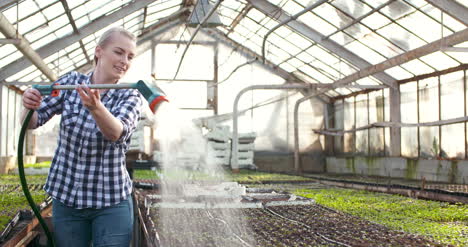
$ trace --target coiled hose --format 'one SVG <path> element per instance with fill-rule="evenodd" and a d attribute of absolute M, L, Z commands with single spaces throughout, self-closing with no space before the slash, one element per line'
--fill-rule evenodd
<path fill-rule="evenodd" d="M 40 212 L 33 199 L 28 188 L 24 170 L 23 157 L 23 151 L 25 135 L 28 126 L 34 112 L 34 110 L 30 110 L 27 115 L 22 125 L 20 132 L 18 143 L 18 171 L 22 188 L 24 194 L 27 199 L 28 203 L 33 211 L 44 231 L 47 237 L 48 241 L 48 247 L 55 247 L 54 240 L 52 234 L 46 224 L 40 213 Z"/>

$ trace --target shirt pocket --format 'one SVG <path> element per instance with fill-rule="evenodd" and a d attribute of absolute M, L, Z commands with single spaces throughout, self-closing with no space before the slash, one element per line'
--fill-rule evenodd
<path fill-rule="evenodd" d="M 70 102 L 65 102 L 64 105 L 64 109 L 62 113 L 62 123 L 63 127 L 68 128 L 76 126 L 77 122 L 79 118 L 80 109 L 79 106 Z"/>

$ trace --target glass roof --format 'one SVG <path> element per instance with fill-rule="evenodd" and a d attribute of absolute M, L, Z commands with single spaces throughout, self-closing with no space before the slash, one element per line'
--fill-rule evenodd
<path fill-rule="evenodd" d="M 329 84 L 354 73 L 366 67 L 364 63 L 374 65 L 452 34 L 467 29 L 466 25 L 424 0 L 327 0 L 291 22 L 299 23 L 318 35 L 321 40 L 313 40 L 307 30 L 294 28 L 298 25 L 283 25 L 269 35 L 265 45 L 266 59 L 282 69 L 307 82 Z M 0 11 L 6 18 L 30 44 L 32 48 L 38 50 L 47 48 L 50 43 L 67 37 L 93 25 L 96 21 L 106 17 L 115 12 L 133 5 L 136 1 L 126 0 L 115 1 L 111 0 L 21 0 L 2 7 Z M 218 13 L 224 25 L 216 28 L 229 38 L 246 47 L 261 56 L 263 39 L 268 32 L 280 22 L 277 18 L 281 13 L 292 16 L 320 0 L 303 1 L 295 0 L 258 0 L 279 7 L 272 17 L 265 15 L 269 11 L 251 5 L 251 0 L 224 0 L 218 9 Z M 46 63 L 57 74 L 62 74 L 91 63 L 97 40 L 101 33 L 110 26 L 120 25 L 139 36 L 163 18 L 174 13 L 185 6 L 190 6 L 197 1 L 181 0 L 159 0 L 151 3 L 122 17 L 116 22 L 98 28 L 92 33 L 43 58 Z M 383 71 L 394 79 L 399 80 L 468 63 L 468 56 L 462 52 L 444 52 L 439 51 Z M 47 79 L 35 66 L 31 65 L 14 74 L 8 76 L 5 81 L 41 81 Z M 0 67 L 5 68 L 14 62 L 23 58 L 23 54 L 12 44 L 0 44 Z M 327 93 L 331 97 L 344 95 L 361 90 L 356 88 L 339 88 Z M 336 45 L 341 51 L 353 54 L 361 59 L 363 64 L 339 52 L 328 49 L 324 41 Z M 382 81 L 370 76 L 354 83 L 363 85 L 384 85 Z M 467 0 L 454 0 L 459 4 L 468 7 Z M 464 42 L 456 47 L 468 47 L 468 42 Z M 0 39 L 5 39 L 4 35 L 0 33 Z"/>

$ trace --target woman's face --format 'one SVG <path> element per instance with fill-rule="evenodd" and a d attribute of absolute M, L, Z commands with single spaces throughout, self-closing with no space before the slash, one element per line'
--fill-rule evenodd
<path fill-rule="evenodd" d="M 109 39 L 103 46 L 97 46 L 96 49 L 95 54 L 98 59 L 97 66 L 100 72 L 104 73 L 106 78 L 112 80 L 118 80 L 124 76 L 130 67 L 136 51 L 136 45 L 134 41 L 127 37 L 123 35 L 118 33 L 113 33 Z"/>

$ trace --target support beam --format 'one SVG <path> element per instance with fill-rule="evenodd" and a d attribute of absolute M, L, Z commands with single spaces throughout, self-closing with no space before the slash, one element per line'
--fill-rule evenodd
<path fill-rule="evenodd" d="M 262 61 L 266 60 L 265 59 L 265 51 L 266 41 L 268 37 L 272 33 L 276 30 L 293 20 L 297 19 L 302 15 L 323 4 L 329 0 L 320 0 L 305 8 L 294 15 L 286 19 L 279 23 L 268 31 L 265 35 L 263 39 L 262 46 Z"/>
<path fill-rule="evenodd" d="M 371 64 L 362 58 L 358 56 L 332 40 L 327 39 L 324 35 L 301 22 L 296 20 L 292 20 L 285 25 L 295 31 L 319 44 L 337 55 L 360 69 L 370 66 Z M 291 16 L 279 7 L 265 0 L 246 0 L 255 8 L 264 14 L 279 22 L 287 21 Z M 373 76 L 391 88 L 397 88 L 396 79 L 383 72 Z"/>
<path fill-rule="evenodd" d="M 418 48 L 412 50 L 391 58 L 385 61 L 375 65 L 370 66 L 359 71 L 353 74 L 347 76 L 330 84 L 330 89 L 343 86 L 356 81 L 360 79 L 383 71 L 429 54 L 439 51 L 442 45 L 446 45 L 450 46 L 459 44 L 468 41 L 468 28 L 463 30 L 455 33 L 446 37 L 427 44 Z"/>
<path fill-rule="evenodd" d="M 70 9 L 66 0 L 60 0 L 67 16 L 72 27 L 74 31 L 74 33 L 79 34 L 79 31 L 77 27 L 74 19 L 71 13 Z M 79 41 L 80 48 L 81 48 L 86 59 L 88 63 L 91 62 L 89 55 L 88 55 L 82 40 Z"/>
<path fill-rule="evenodd" d="M 241 21 L 249 12 L 252 8 L 253 7 L 249 4 L 247 4 L 239 13 L 233 21 L 231 25 L 229 26 L 229 30 L 226 35 L 228 35 L 233 32 L 236 27 Z"/>
<path fill-rule="evenodd" d="M 450 0 L 425 0 L 445 13 L 449 15 L 455 19 L 468 26 L 468 8 L 461 4 L 456 1 Z"/>
<path fill-rule="evenodd" d="M 244 46 L 240 44 L 228 37 L 223 33 L 218 30 L 207 29 L 209 30 L 201 30 L 206 34 L 213 37 L 222 43 L 228 46 L 242 54 L 244 54 L 250 59 L 256 58 L 260 58 L 261 56 L 255 52 Z M 267 59 L 265 65 L 260 65 L 263 67 L 273 73 L 279 76 L 285 80 L 291 82 L 304 82 L 295 76 L 277 66 L 268 60 Z"/>
<path fill-rule="evenodd" d="M 20 44 L 21 40 L 20 39 L 16 39 L 16 38 L 14 39 L 0 39 L 0 44 L 11 44 L 16 45 Z"/>
<path fill-rule="evenodd" d="M 17 31 L 16 29 L 1 12 L 0 15 L 0 32 L 8 39 L 18 39 L 21 41 L 15 45 L 20 52 L 24 55 L 23 59 L 27 59 L 30 61 L 29 64 L 34 64 L 49 80 L 54 81 L 58 78 L 55 74 L 47 65 L 42 59 L 40 55 L 31 47 L 29 42 L 21 35 Z M 2 79 L 1 81 L 14 74 L 11 74 Z"/>
<path fill-rule="evenodd" d="M 4 1 L 0 1 L 0 10 L 3 11 L 3 9 L 4 9 L 10 6 L 11 5 L 15 4 L 19 1 L 17 0 L 2 0 Z"/>
<path fill-rule="evenodd" d="M 142 33 L 137 39 L 137 49 L 136 56 L 140 55 L 149 49 L 154 46 L 154 42 L 162 36 L 160 35 L 166 35 L 169 30 L 183 23 L 183 19 L 187 17 L 189 13 L 189 9 L 185 7 L 177 11 L 171 15 L 162 19 L 161 20 L 142 31 Z M 93 67 L 93 61 L 89 62 L 76 69 L 78 72 L 85 73 L 89 72 Z"/>
<path fill-rule="evenodd" d="M 225 34 L 218 30 L 210 29 L 202 30 L 204 33 L 216 39 L 225 45 L 228 46 L 246 56 L 249 60 L 254 59 L 260 60 L 260 55 L 246 47 L 238 43 L 225 35 Z M 311 84 L 305 81 L 281 68 L 270 61 L 266 59 L 265 64 L 259 61 L 258 64 L 262 67 L 276 75 L 277 75 L 284 79 L 285 81 L 293 83 L 304 83 Z M 330 103 L 330 98 L 325 95 L 321 95 L 317 98 L 326 103 Z M 307 94 L 308 92 L 301 91 L 303 94 Z"/>
<path fill-rule="evenodd" d="M 37 52 L 41 58 L 45 58 L 63 49 L 105 27 L 141 9 L 155 1 L 156 0 L 137 0 L 139 1 L 134 1 L 118 10 L 106 16 L 101 17 L 82 27 L 79 33 L 73 33 L 62 38 L 56 40 L 38 49 Z M 0 82 L 3 81 L 10 76 L 15 74 L 31 65 L 31 62 L 26 58 L 21 58 L 3 67 L 0 73 Z"/>

